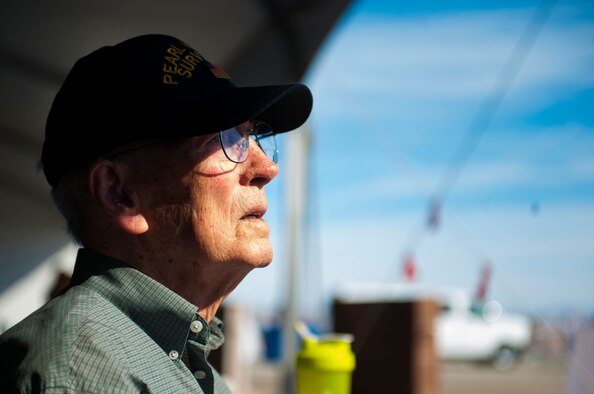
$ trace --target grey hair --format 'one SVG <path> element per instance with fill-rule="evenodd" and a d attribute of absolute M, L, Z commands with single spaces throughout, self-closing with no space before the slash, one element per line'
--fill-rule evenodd
<path fill-rule="evenodd" d="M 51 193 L 54 203 L 66 221 L 66 227 L 74 242 L 82 245 L 85 231 L 85 226 L 89 218 L 89 209 L 92 203 L 87 184 L 88 167 L 86 167 L 74 170 L 67 174 L 52 188 Z"/>

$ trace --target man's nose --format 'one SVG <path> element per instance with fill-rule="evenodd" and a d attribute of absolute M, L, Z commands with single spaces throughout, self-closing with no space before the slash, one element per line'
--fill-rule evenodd
<path fill-rule="evenodd" d="M 279 169 L 278 165 L 271 160 L 254 140 L 250 140 L 248 158 L 242 165 L 247 169 L 244 174 L 246 183 L 257 186 L 261 188 L 277 176 Z"/>

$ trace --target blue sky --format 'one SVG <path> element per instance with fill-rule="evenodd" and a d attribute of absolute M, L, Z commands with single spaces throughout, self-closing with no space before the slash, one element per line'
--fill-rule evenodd
<path fill-rule="evenodd" d="M 483 262 L 490 261 L 494 271 L 489 295 L 500 300 L 506 308 L 538 314 L 571 310 L 591 314 L 594 309 L 594 3 L 583 1 L 561 1 L 557 3 L 488 127 L 442 203 L 440 227 L 423 233 L 429 202 L 443 179 L 444 171 L 485 98 L 492 93 L 496 79 L 539 3 L 535 1 L 453 2 L 415 2 L 363 1 L 354 3 L 328 39 L 310 69 L 305 81 L 313 90 L 315 105 L 309 124 L 311 135 L 308 245 L 302 266 L 304 304 L 314 305 L 331 294 L 341 282 L 400 282 L 402 260 L 407 253 L 414 253 L 419 272 L 418 282 L 475 289 Z M 282 175 L 269 189 L 270 209 L 268 214 L 276 258 L 270 268 L 250 274 L 234 296 L 236 300 L 250 299 L 259 306 L 278 306 L 286 287 L 284 189 L 287 181 Z"/>

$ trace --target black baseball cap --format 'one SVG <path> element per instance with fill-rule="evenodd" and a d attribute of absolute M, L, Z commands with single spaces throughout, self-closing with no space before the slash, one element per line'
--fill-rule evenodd
<path fill-rule="evenodd" d="M 213 133 L 235 126 L 249 120 L 259 120 L 267 122 L 276 134 L 296 129 L 306 121 L 312 109 L 312 94 L 306 85 L 297 84 L 245 87 L 236 87 L 224 69 L 207 61 L 201 54 L 179 39 L 165 35 L 150 34 L 132 38 L 115 45 L 101 48 L 78 60 L 66 78 L 53 103 L 47 119 L 41 162 L 48 183 L 54 187 L 67 172 L 91 163 L 109 151 L 132 142 L 145 139 L 189 137 Z"/>

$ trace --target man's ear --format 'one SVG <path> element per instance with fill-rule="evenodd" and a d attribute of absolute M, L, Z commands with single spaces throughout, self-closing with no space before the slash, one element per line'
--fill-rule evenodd
<path fill-rule="evenodd" d="M 127 187 L 126 180 L 126 175 L 122 169 L 116 162 L 104 159 L 100 159 L 93 164 L 90 169 L 88 178 L 90 194 L 107 213 L 114 219 L 116 224 L 123 230 L 134 235 L 138 235 L 146 232 L 149 228 L 147 220 L 140 211 L 140 203 L 137 193 L 131 188 Z"/>

